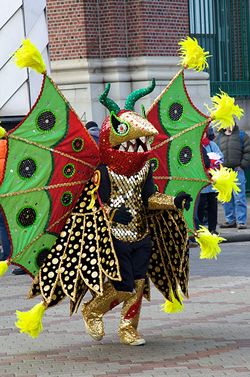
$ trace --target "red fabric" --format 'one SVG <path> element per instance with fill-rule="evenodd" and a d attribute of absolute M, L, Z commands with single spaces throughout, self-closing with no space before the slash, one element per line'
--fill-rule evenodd
<path fill-rule="evenodd" d="M 2 180 L 3 176 L 4 167 L 4 163 L 7 151 L 7 141 L 5 140 L 0 140 L 0 181 Z"/>
<path fill-rule="evenodd" d="M 205 148 L 210 142 L 210 140 L 206 137 L 207 138 L 203 138 L 202 140 L 202 144 Z"/>
<path fill-rule="evenodd" d="M 161 177 L 169 176 L 168 164 L 169 148 L 169 143 L 166 143 L 160 147 L 156 149 L 152 152 L 151 158 L 157 159 L 159 164 L 157 169 L 153 172 L 153 176 L 155 177 L 163 176 Z M 153 148 L 154 146 L 163 142 L 167 139 L 169 139 L 169 136 L 163 132 L 163 129 L 160 123 L 158 112 L 159 103 L 157 103 L 152 109 L 149 113 L 147 117 L 148 121 L 152 123 L 159 133 L 155 138 L 151 146 Z M 156 181 L 159 192 L 164 193 L 166 185 L 167 185 L 168 181 L 164 179 L 157 179 Z"/>
<path fill-rule="evenodd" d="M 141 295 L 138 301 L 130 307 L 127 313 L 124 318 L 125 319 L 135 318 L 138 313 L 139 309 L 140 309 L 140 305 L 142 298 L 143 295 Z"/>
<path fill-rule="evenodd" d="M 115 307 L 119 305 L 119 303 L 118 299 L 116 299 L 112 302 L 111 302 L 110 306 L 110 310 L 111 310 Z"/>
<path fill-rule="evenodd" d="M 82 125 L 74 112 L 70 109 L 69 116 L 69 127 L 67 135 L 64 139 L 55 149 L 67 154 L 69 154 L 78 159 L 84 161 L 93 166 L 93 168 L 82 163 L 53 152 L 54 164 L 57 168 L 57 175 L 54 174 L 48 185 L 54 185 L 83 181 L 88 181 L 92 175 L 99 162 L 99 153 L 97 145 L 93 141 L 91 136 Z M 53 203 L 58 203 L 53 207 L 48 227 L 55 224 L 50 230 L 50 232 L 59 233 L 66 220 L 66 219 L 56 224 L 57 219 L 62 217 L 67 212 L 74 207 L 85 185 L 86 184 L 78 184 L 76 185 L 59 187 L 49 190 L 49 194 Z M 72 141 L 77 138 L 80 138 L 84 140 L 84 144 L 82 150 L 78 152 L 74 151 L 72 145 Z M 61 197 L 66 192 L 70 192 L 73 198 L 72 203 L 65 207 L 61 202 Z M 75 171 L 72 177 L 67 177 L 63 174 L 63 170 L 66 164 L 70 164 L 74 165 Z"/>

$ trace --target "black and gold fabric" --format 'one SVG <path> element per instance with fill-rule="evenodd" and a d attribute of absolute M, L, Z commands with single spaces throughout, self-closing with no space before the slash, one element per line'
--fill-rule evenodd
<path fill-rule="evenodd" d="M 68 219 L 64 228 L 46 258 L 43 264 L 34 280 L 29 293 L 28 298 L 34 297 L 41 293 L 48 306 L 53 306 L 58 304 L 61 300 L 67 296 L 71 299 L 71 312 L 76 309 L 87 290 L 90 289 L 94 292 L 101 295 L 103 290 L 103 284 L 105 277 L 114 280 L 120 280 L 119 266 L 115 251 L 113 246 L 110 227 L 103 208 L 99 205 L 94 206 L 89 212 L 87 208 L 91 200 L 91 195 L 94 185 L 92 181 L 87 184 L 72 213 Z"/>
<path fill-rule="evenodd" d="M 55 306 L 67 296 L 70 298 L 70 314 L 78 309 L 81 301 L 89 289 L 93 296 L 102 294 L 105 279 L 114 280 L 120 280 L 119 264 L 113 245 L 111 231 L 111 224 L 108 220 L 104 210 L 96 199 L 95 206 L 89 211 L 88 206 L 91 200 L 91 192 L 95 185 L 90 181 L 86 186 L 63 230 L 45 259 L 43 264 L 34 280 L 27 298 L 33 298 L 41 293 L 48 307 Z M 170 288 L 178 300 L 178 283 L 187 298 L 188 294 L 189 258 L 187 228 L 181 212 L 177 210 L 166 210 L 160 211 L 146 210 L 146 217 L 150 238 L 152 242 L 152 253 L 147 275 L 164 297 L 171 301 Z M 149 300 L 150 292 L 149 281 L 145 283 L 144 296 Z"/>
<path fill-rule="evenodd" d="M 171 296 L 171 287 L 175 297 L 179 302 L 178 289 L 178 284 L 186 298 L 188 298 L 189 261 L 188 234 L 187 227 L 181 212 L 178 210 L 169 210 L 167 211 L 148 211 L 148 220 L 152 245 L 152 253 L 148 270 L 148 275 L 155 286 L 163 295 L 167 300 L 172 301 Z"/>
<path fill-rule="evenodd" d="M 119 208 L 124 205 L 130 212 L 132 216 L 132 221 L 127 225 L 119 224 L 121 223 L 112 222 L 111 227 L 111 231 L 114 237 L 121 241 L 128 242 L 135 242 L 144 238 L 148 233 L 148 229 L 146 217 L 146 211 L 143 202 L 142 195 L 143 187 L 146 181 L 151 163 L 147 162 L 143 168 L 137 173 L 128 177 L 124 175 L 118 174 L 108 168 L 111 187 L 110 197 L 107 206 L 113 209 Z"/>

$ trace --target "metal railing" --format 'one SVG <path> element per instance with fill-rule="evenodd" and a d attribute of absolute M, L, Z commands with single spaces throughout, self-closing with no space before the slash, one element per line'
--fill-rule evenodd
<path fill-rule="evenodd" d="M 196 38 L 201 46 L 205 51 L 209 51 L 212 56 L 208 59 L 209 67 L 207 70 L 210 75 L 211 89 L 211 96 L 219 92 L 219 88 L 232 96 L 239 98 L 250 98 L 250 9 L 249 0 L 189 0 L 189 14 L 190 36 Z"/>

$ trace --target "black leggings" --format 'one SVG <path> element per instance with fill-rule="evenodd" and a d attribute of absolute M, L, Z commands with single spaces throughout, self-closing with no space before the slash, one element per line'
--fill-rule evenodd
<path fill-rule="evenodd" d="M 206 200 L 207 200 L 208 221 L 208 229 L 210 232 L 214 230 L 216 230 L 217 220 L 217 193 L 215 192 L 209 192 L 211 193 L 200 194 L 200 198 L 197 211 L 198 221 L 202 222 L 204 215 L 204 211 Z"/>
<path fill-rule="evenodd" d="M 121 291 L 125 291 L 132 292 L 134 285 L 134 280 L 146 279 L 146 275 L 152 250 L 152 246 L 151 241 L 149 236 L 146 236 L 143 240 L 135 242 L 124 242 L 120 241 L 113 237 L 114 246 L 119 263 L 120 268 L 120 272 L 122 279 L 121 281 L 112 281 L 113 284 L 116 290 Z"/>

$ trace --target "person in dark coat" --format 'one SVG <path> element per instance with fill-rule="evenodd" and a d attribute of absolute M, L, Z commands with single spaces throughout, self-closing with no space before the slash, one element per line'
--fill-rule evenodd
<path fill-rule="evenodd" d="M 238 227 L 238 229 L 246 229 L 247 212 L 247 208 L 245 188 L 246 180 L 244 171 L 250 164 L 250 138 L 247 133 L 240 131 L 235 121 L 231 131 L 230 127 L 227 127 L 226 130 L 221 130 L 214 140 L 214 141 L 219 147 L 224 156 L 224 167 L 231 168 L 237 173 L 238 185 L 241 191 L 237 194 L 233 191 L 231 200 L 223 204 L 223 208 L 226 218 L 226 222 L 219 227 L 222 228 L 229 228 Z"/>
<path fill-rule="evenodd" d="M 88 121 L 90 122 L 87 122 L 85 126 L 97 144 L 98 146 L 99 144 L 99 137 L 100 129 L 97 124 L 93 121 Z"/>

